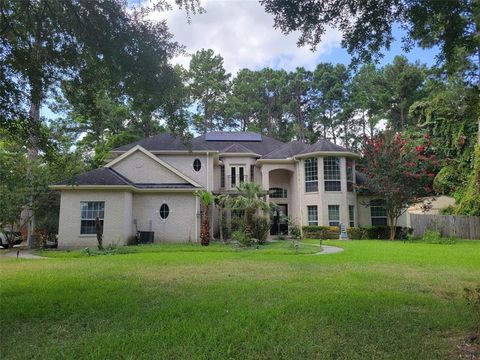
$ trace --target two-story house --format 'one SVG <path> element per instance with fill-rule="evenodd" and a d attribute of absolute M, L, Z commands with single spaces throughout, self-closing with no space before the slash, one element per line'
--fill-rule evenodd
<path fill-rule="evenodd" d="M 168 133 L 148 138 L 112 150 L 112 159 L 104 167 L 79 175 L 73 181 L 64 181 L 51 187 L 61 191 L 59 230 L 59 247 L 96 246 L 95 216 L 103 222 L 105 243 L 125 244 L 140 230 L 154 232 L 155 242 L 177 242 L 198 241 L 200 225 L 200 202 L 193 192 L 203 189 L 217 193 L 233 191 L 240 182 L 251 181 L 261 184 L 268 193 L 267 200 L 277 204 L 279 211 L 272 215 L 272 235 L 287 231 L 282 215 L 288 215 L 301 225 L 337 225 L 341 223 L 347 226 L 374 225 L 387 225 L 387 216 L 380 200 L 377 206 L 365 207 L 366 200 L 357 195 L 354 184 L 361 182 L 362 176 L 354 168 L 359 155 L 323 139 L 311 145 L 295 141 L 285 143 L 269 137 L 249 132 L 212 132 L 197 137 L 187 143 Z M 213 211 L 212 232 L 218 233 L 218 212 Z M 401 226 L 405 219 L 400 219 Z"/>

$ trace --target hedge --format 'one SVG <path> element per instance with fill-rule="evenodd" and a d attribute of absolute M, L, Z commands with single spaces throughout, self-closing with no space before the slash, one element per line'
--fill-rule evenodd
<path fill-rule="evenodd" d="M 389 239 L 390 229 L 388 226 L 366 226 L 364 227 L 352 227 L 347 229 L 349 239 Z M 408 235 L 412 233 L 413 229 L 406 227 L 401 227 L 397 226 L 395 236 L 396 239 L 407 239 Z"/>
<path fill-rule="evenodd" d="M 339 239 L 340 230 L 338 226 L 303 226 L 302 228 L 303 232 L 303 236 L 307 238 L 322 239 Z"/>

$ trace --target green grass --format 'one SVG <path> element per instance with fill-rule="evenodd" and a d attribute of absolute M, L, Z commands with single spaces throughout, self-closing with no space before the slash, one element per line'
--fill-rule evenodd
<path fill-rule="evenodd" d="M 220 243 L 204 248 L 197 245 L 151 245 L 127 249 L 129 253 L 106 256 L 88 256 L 81 251 L 63 252 L 43 252 L 47 260 L 19 260 L 0 257 L 0 299 L 1 303 L 0 328 L 1 333 L 0 358 L 5 359 L 85 359 L 313 359 L 458 359 L 456 347 L 474 326 L 472 312 L 463 298 L 463 288 L 480 285 L 480 242 L 460 241 L 453 245 L 445 245 L 362 240 L 349 242 L 329 241 L 325 244 L 341 246 L 346 251 L 336 254 L 316 256 L 308 254 L 295 255 L 288 242 L 275 243 L 257 249 L 241 250 Z M 310 240 L 300 248 L 301 252 L 316 252 L 318 241 Z"/>

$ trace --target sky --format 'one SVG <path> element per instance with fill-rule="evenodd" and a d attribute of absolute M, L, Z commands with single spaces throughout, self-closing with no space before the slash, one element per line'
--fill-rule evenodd
<path fill-rule="evenodd" d="M 302 66 L 312 71 L 319 62 L 343 63 L 347 66 L 350 62 L 350 55 L 341 46 L 341 33 L 333 29 L 327 32 L 315 51 L 311 51 L 308 47 L 298 47 L 296 43 L 299 36 L 297 32 L 285 36 L 280 30 L 273 27 L 273 16 L 266 13 L 257 0 L 201 0 L 202 7 L 206 10 L 204 14 L 191 14 L 189 24 L 185 11 L 173 4 L 171 11 L 151 13 L 151 20 L 166 20 L 169 28 L 175 40 L 185 47 L 187 55 L 174 58 L 171 63 L 184 65 L 187 69 L 190 59 L 188 54 L 192 54 L 199 50 L 211 48 L 216 53 L 221 55 L 224 59 L 224 66 L 230 74 L 235 75 L 237 71 L 243 68 L 257 70 L 268 67 L 290 71 Z M 400 40 L 404 34 L 397 26 L 394 32 L 395 42 L 379 64 L 384 65 L 391 62 L 396 55 L 404 54 L 412 62 L 417 61 L 429 65 L 434 65 L 436 51 L 416 48 L 406 54 L 402 49 Z M 49 118 L 56 117 L 45 105 L 42 109 L 42 116 Z M 130 4 L 135 4 L 144 0 L 130 0 Z"/>
<path fill-rule="evenodd" d="M 298 47 L 296 43 L 298 38 L 298 32 L 285 35 L 279 30 L 273 27 L 273 16 L 266 13 L 257 0 L 205 0 L 201 2 L 206 12 L 202 14 L 192 14 L 190 23 L 188 23 L 185 11 L 174 6 L 174 10 L 166 12 L 158 12 L 151 15 L 152 19 L 157 20 L 166 19 L 168 26 L 176 41 L 185 46 L 187 53 L 192 54 L 198 50 L 211 48 L 216 53 L 223 56 L 225 69 L 233 75 L 240 69 L 247 68 L 254 70 L 269 66 L 275 69 L 293 70 L 300 66 L 313 70 L 318 63 L 323 62 L 342 63 L 348 65 L 350 61 L 350 55 L 340 45 L 341 33 L 333 29 L 327 32 L 315 51 L 311 51 L 308 47 Z M 397 27 L 394 32 L 396 40 L 379 65 L 383 65 L 392 61 L 395 55 L 405 54 L 410 61 L 419 61 L 428 65 L 434 65 L 436 50 L 424 50 L 416 48 L 406 54 L 401 48 L 401 38 L 404 33 Z M 183 56 L 173 59 L 173 63 L 178 63 L 188 68 L 189 56 Z"/>

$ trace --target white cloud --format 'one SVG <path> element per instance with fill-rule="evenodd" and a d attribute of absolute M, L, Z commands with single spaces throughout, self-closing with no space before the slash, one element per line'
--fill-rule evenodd
<path fill-rule="evenodd" d="M 320 55 L 330 52 L 333 48 L 340 47 L 340 32 L 332 30 L 327 33 L 315 52 L 311 51 L 307 48 L 298 48 L 296 44 L 298 34 L 293 33 L 286 36 L 273 27 L 273 17 L 265 12 L 263 7 L 257 1 L 251 0 L 246 1 L 232 0 L 207 0 L 202 2 L 202 6 L 207 12 L 203 14 L 191 15 L 191 23 L 187 23 L 186 12 L 175 7 L 173 11 L 151 14 L 152 19 L 166 19 L 175 40 L 185 46 L 187 53 L 191 54 L 203 48 L 210 48 L 223 56 L 226 70 L 233 74 L 242 68 L 259 69 L 267 66 L 275 68 L 283 68 L 291 71 L 300 65 L 310 69 L 314 68 L 318 61 Z M 189 57 L 179 57 L 174 59 L 174 63 L 178 63 L 188 67 Z"/>

